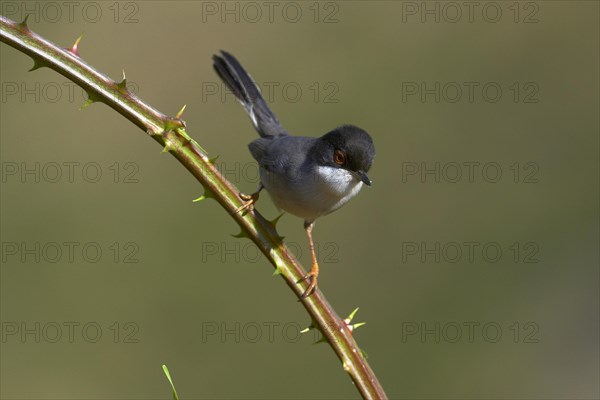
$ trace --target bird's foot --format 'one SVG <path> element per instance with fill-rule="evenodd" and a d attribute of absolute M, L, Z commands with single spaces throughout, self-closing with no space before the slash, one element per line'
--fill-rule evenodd
<path fill-rule="evenodd" d="M 234 212 L 235 213 L 241 213 L 245 212 L 252 211 L 254 207 L 254 204 L 258 201 L 259 197 L 260 190 L 258 190 L 258 191 L 249 195 L 240 192 L 239 195 L 240 198 L 245 201 L 244 204 L 237 208 Z"/>
<path fill-rule="evenodd" d="M 316 290 L 317 286 L 317 282 L 319 273 L 319 269 L 317 264 L 314 264 L 309 273 L 297 282 L 298 283 L 305 281 L 309 281 L 309 285 L 301 297 L 302 299 L 306 298 L 312 294 Z"/>

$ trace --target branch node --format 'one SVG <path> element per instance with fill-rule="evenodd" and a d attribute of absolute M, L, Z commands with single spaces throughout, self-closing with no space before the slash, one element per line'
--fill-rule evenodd
<path fill-rule="evenodd" d="M 185 123 L 183 120 L 172 118 L 167 118 L 165 122 L 164 129 L 165 131 L 169 131 L 181 128 L 185 128 Z"/>

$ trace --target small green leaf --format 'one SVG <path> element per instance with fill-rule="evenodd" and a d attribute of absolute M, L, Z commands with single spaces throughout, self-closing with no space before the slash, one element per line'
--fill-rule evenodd
<path fill-rule="evenodd" d="M 175 400 L 179 400 L 179 398 L 168 369 L 166 365 L 163 364 L 162 366 L 164 374 L 165 374 L 170 384 L 172 389 L 173 399 Z"/>

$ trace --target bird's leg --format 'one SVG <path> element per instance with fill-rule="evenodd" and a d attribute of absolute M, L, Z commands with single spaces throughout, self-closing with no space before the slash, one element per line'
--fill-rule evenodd
<path fill-rule="evenodd" d="M 311 295 L 315 290 L 317 286 L 317 281 L 319 273 L 319 268 L 315 253 L 313 240 L 312 235 L 312 230 L 314 226 L 314 221 L 305 221 L 304 225 L 308 238 L 312 259 L 312 265 L 311 269 L 308 274 L 303 277 L 299 282 L 307 280 L 310 282 L 307 288 L 301 297 L 301 298 L 305 298 Z"/>
<path fill-rule="evenodd" d="M 252 210 L 254 205 L 258 200 L 260 192 L 263 188 L 263 187 L 262 183 L 259 183 L 258 189 L 253 193 L 249 195 L 240 192 L 239 195 L 240 198 L 245 201 L 245 203 L 234 211 L 234 213 L 237 213 L 242 212 L 246 210 L 250 211 Z"/>

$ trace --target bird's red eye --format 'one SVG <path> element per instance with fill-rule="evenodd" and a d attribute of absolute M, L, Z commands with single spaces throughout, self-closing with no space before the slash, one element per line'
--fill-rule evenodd
<path fill-rule="evenodd" d="M 333 157 L 334 162 L 339 165 L 344 165 L 346 161 L 346 155 L 343 151 L 339 150 L 335 150 Z"/>

